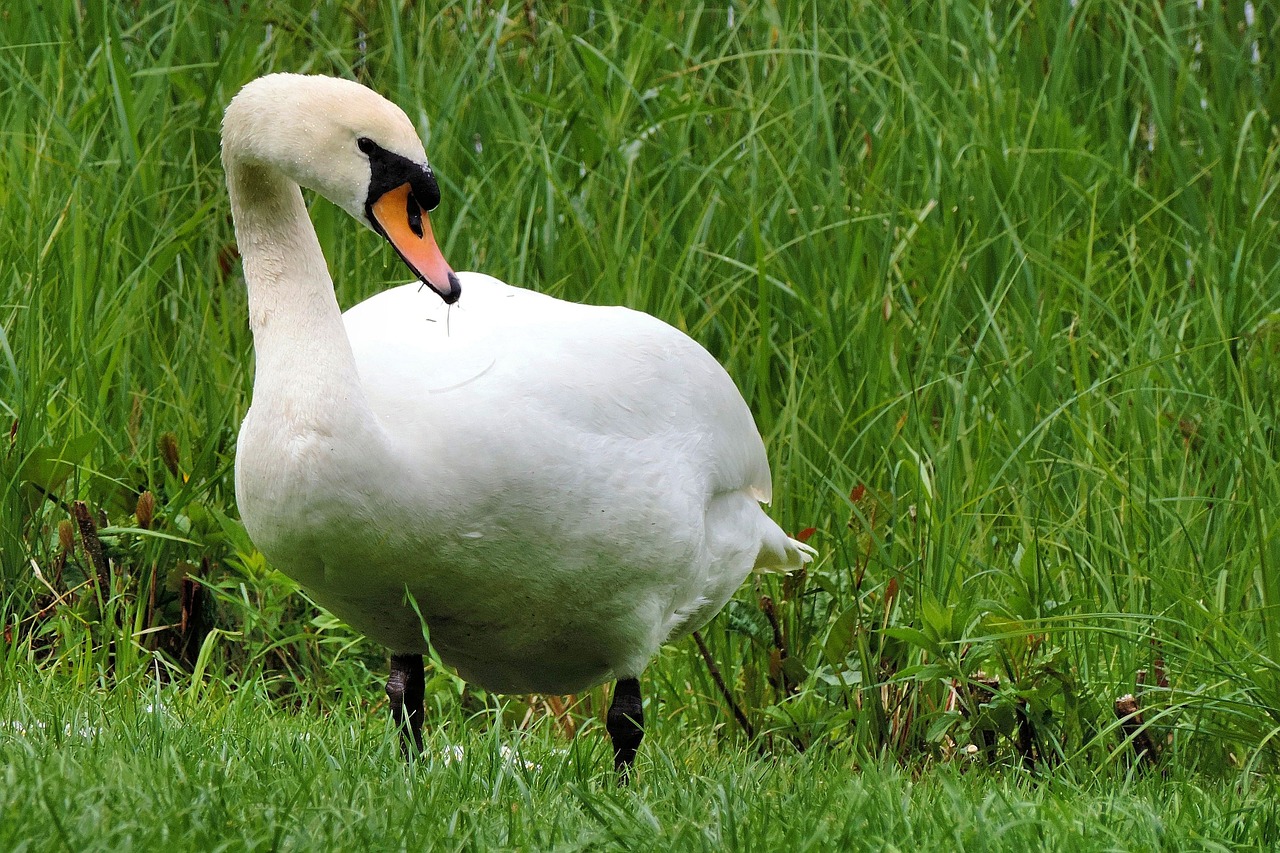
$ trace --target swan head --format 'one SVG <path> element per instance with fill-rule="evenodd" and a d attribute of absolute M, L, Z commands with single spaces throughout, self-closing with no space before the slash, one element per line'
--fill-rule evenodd
<path fill-rule="evenodd" d="M 441 193 L 416 131 L 404 112 L 384 97 L 356 82 L 328 77 L 280 73 L 259 78 L 245 85 L 227 107 L 222 130 L 224 166 L 230 176 L 238 165 L 276 170 L 301 186 L 320 193 L 387 240 L 416 275 L 450 304 L 460 297 L 460 283 L 439 250 L 426 213 L 438 205 Z"/>

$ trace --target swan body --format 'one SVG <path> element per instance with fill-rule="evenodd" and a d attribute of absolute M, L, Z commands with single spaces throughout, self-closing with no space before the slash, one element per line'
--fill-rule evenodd
<path fill-rule="evenodd" d="M 257 361 L 252 402 L 239 436 L 235 473 L 238 506 L 251 537 L 267 557 L 331 611 L 399 656 L 425 652 L 423 620 L 439 656 L 467 679 L 491 691 L 567 693 L 607 680 L 636 678 L 661 644 L 681 638 L 713 617 L 752 570 L 799 568 L 812 552 L 786 536 L 759 506 L 771 496 L 765 449 L 746 404 L 723 368 L 693 339 L 649 315 L 622 308 L 572 304 L 477 273 L 454 273 L 439 255 L 426 214 L 440 197 L 417 135 L 399 108 L 359 84 L 319 77 L 272 75 L 250 83 L 230 104 L 224 122 L 223 156 L 247 285 Z M 386 290 L 341 314 L 298 185 L 313 187 L 388 239 L 423 282 Z"/>

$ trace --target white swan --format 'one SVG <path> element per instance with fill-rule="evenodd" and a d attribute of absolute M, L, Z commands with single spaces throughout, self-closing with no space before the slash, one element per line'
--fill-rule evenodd
<path fill-rule="evenodd" d="M 611 678 L 617 681 L 607 726 L 624 776 L 643 734 L 638 677 L 658 648 L 706 624 L 753 569 L 792 569 L 807 561 L 812 550 L 788 538 L 759 506 L 771 496 L 764 446 L 742 397 L 722 367 L 695 341 L 655 318 L 628 309 L 571 304 L 476 273 L 455 274 L 440 255 L 426 214 L 441 197 L 420 141 L 407 117 L 387 100 L 353 81 L 278 73 L 249 83 L 231 102 L 224 117 L 222 156 L 247 287 L 256 361 L 252 404 L 240 431 L 235 470 L 238 503 L 245 525 L 262 553 L 337 616 L 392 650 L 392 672 L 387 688 L 406 743 L 421 749 L 424 638 L 415 603 L 441 658 L 469 680 L 494 692 L 574 692 Z M 315 190 L 385 237 L 434 294 L 415 283 L 380 293 L 342 314 L 298 186 Z"/>

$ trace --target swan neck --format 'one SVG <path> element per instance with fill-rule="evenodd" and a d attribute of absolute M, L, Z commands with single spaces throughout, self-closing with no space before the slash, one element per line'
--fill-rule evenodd
<path fill-rule="evenodd" d="M 243 261 L 256 363 L 252 405 L 279 405 L 297 413 L 299 402 L 311 398 L 319 405 L 300 409 L 321 412 L 339 403 L 362 414 L 367 413 L 353 356 L 325 260 L 298 185 L 278 171 L 262 165 L 239 163 L 230 157 L 227 166 L 229 195 L 237 242 Z"/>

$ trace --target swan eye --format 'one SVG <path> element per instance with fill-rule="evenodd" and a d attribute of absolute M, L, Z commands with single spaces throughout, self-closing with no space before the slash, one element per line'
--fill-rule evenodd
<path fill-rule="evenodd" d="M 406 213 L 409 227 L 418 238 L 422 238 L 424 233 L 423 228 L 421 207 L 412 191 L 407 194 L 406 209 Z"/>
<path fill-rule="evenodd" d="M 367 155 L 372 154 L 377 147 L 375 143 L 370 139 L 366 137 L 361 137 L 357 139 L 357 145 L 360 150 Z"/>

